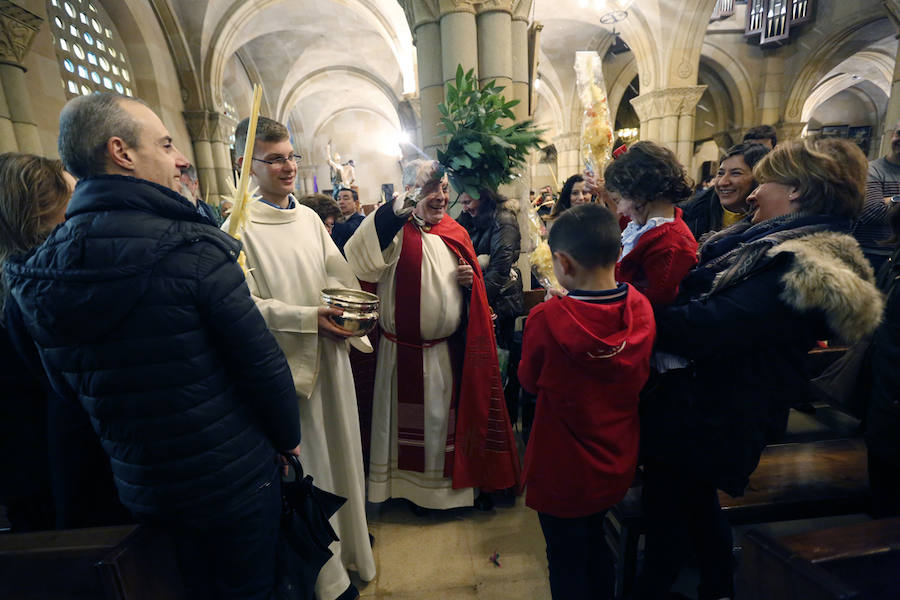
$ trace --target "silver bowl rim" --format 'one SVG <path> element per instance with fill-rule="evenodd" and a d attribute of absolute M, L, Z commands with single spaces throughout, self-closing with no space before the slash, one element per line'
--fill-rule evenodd
<path fill-rule="evenodd" d="M 333 300 L 346 304 L 357 305 L 361 307 L 366 307 L 374 304 L 377 308 L 380 299 L 375 294 L 350 288 L 326 288 L 321 290 L 321 297 L 323 302 L 327 303 Z"/>

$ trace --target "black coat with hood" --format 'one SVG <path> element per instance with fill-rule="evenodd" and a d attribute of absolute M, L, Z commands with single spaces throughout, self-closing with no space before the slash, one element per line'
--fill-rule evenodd
<path fill-rule="evenodd" d="M 523 309 L 523 286 L 520 273 L 516 270 L 514 279 L 509 276 L 519 257 L 521 242 L 521 236 L 516 213 L 509 207 L 515 200 L 509 200 L 501 206 L 497 206 L 493 212 L 480 214 L 474 218 L 465 211 L 457 220 L 468 231 L 480 263 L 483 257 L 487 257 L 487 265 L 482 265 L 488 301 L 496 314 L 501 317 L 515 317 L 520 315 Z"/>
<path fill-rule="evenodd" d="M 784 433 L 791 403 L 808 396 L 805 356 L 820 338 L 853 342 L 876 329 L 884 302 L 874 283 L 874 276 L 856 241 L 847 234 L 849 223 L 829 216 L 810 216 L 759 224 L 751 230 L 749 223 L 739 224 L 711 238 L 701 251 L 701 263 L 685 278 L 679 301 L 657 312 L 657 349 L 689 359 L 689 367 L 667 371 L 659 378 L 656 389 L 648 389 L 642 404 L 642 451 L 646 457 L 689 470 L 732 495 L 741 495 L 764 447 Z"/>
<path fill-rule="evenodd" d="M 724 211 L 714 187 L 709 187 L 698 192 L 690 199 L 677 205 L 683 210 L 682 217 L 696 239 L 700 240 L 702 236 L 711 231 L 719 231 L 722 227 Z"/>
<path fill-rule="evenodd" d="M 898 249 L 884 266 L 881 273 L 883 289 L 887 296 L 883 321 L 874 334 L 871 344 L 866 376 L 871 379 L 866 410 L 866 439 L 869 453 L 877 455 L 879 459 L 900 467 L 900 249 Z"/>
<path fill-rule="evenodd" d="M 6 269 L 12 295 L 35 342 L 54 389 L 66 396 L 78 399 L 87 412 L 110 461 L 121 501 L 137 516 L 200 518 L 238 503 L 273 475 L 276 451 L 293 449 L 300 439 L 298 407 L 288 364 L 252 300 L 237 260 L 241 244 L 214 227 L 183 197 L 162 186 L 129 177 L 109 175 L 82 180 L 76 187 L 67 212 L 68 220 L 31 254 L 7 262 Z"/>

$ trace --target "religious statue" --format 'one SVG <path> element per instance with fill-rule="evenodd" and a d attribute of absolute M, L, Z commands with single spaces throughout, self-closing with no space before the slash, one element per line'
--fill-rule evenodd
<path fill-rule="evenodd" d="M 332 184 L 332 195 L 336 199 L 338 193 L 342 187 L 351 189 L 356 187 L 355 172 L 355 165 L 353 160 L 351 159 L 343 163 L 340 162 L 341 158 L 338 153 L 332 154 L 331 141 L 329 140 L 326 149 L 327 160 L 330 167 L 330 173 Z"/>

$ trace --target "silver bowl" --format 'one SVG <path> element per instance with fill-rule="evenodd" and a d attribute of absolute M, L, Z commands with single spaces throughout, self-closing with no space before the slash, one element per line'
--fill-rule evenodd
<path fill-rule="evenodd" d="M 343 314 L 339 316 L 333 315 L 329 317 L 335 324 L 351 332 L 353 336 L 362 337 L 372 330 L 376 325 L 378 318 L 379 299 L 376 295 L 358 290 L 346 288 L 328 288 L 321 291 L 321 298 L 324 305 L 343 310 Z"/>

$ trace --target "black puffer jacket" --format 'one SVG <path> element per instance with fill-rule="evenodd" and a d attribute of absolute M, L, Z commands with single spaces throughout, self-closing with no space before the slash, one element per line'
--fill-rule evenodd
<path fill-rule="evenodd" d="M 521 275 L 517 272 L 514 281 L 509 274 L 519 257 L 521 237 L 517 219 L 515 213 L 505 207 L 497 207 L 492 214 L 479 215 L 474 218 L 464 212 L 457 221 L 466 229 L 470 236 L 477 255 L 482 256 L 489 256 L 489 262 L 483 271 L 488 301 L 495 313 L 501 317 L 516 317 L 523 311 L 523 290 Z"/>
<path fill-rule="evenodd" d="M 80 181 L 69 205 L 68 220 L 29 256 L 6 263 L 12 297 L 18 303 L 55 389 L 62 394 L 80 399 L 110 459 L 121 501 L 137 516 L 203 516 L 239 501 L 273 473 L 276 450 L 290 450 L 299 442 L 299 416 L 292 378 L 285 359 L 253 303 L 236 259 L 241 245 L 211 225 L 181 196 L 154 183 L 121 176 L 106 176 Z"/>

